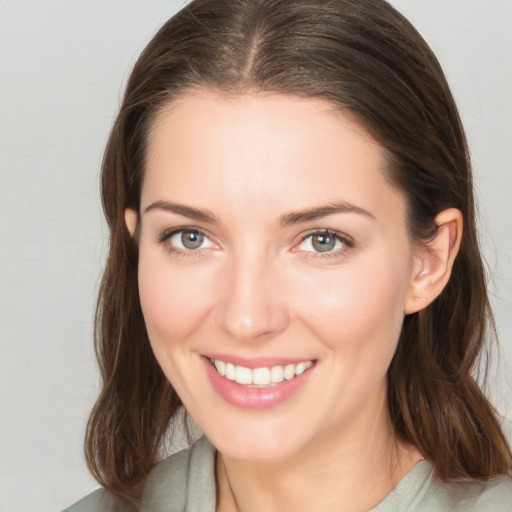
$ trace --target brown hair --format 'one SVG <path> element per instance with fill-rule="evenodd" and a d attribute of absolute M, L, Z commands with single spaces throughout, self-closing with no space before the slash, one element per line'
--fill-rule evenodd
<path fill-rule="evenodd" d="M 271 92 L 326 99 L 361 124 L 383 148 L 388 158 L 387 170 L 390 183 L 402 190 L 408 202 L 409 229 L 415 240 L 424 242 L 436 232 L 435 215 L 450 206 L 463 211 L 464 235 L 451 278 L 441 295 L 425 310 L 406 316 L 398 347 L 388 372 L 388 398 L 390 414 L 397 437 L 416 446 L 435 466 L 438 477 L 447 480 L 465 477 L 484 479 L 511 469 L 512 455 L 493 408 L 473 377 L 487 336 L 495 333 L 476 231 L 472 178 L 466 140 L 457 109 L 440 66 L 433 53 L 412 25 L 384 0 L 195 0 L 166 22 L 140 56 L 131 73 L 121 107 L 107 145 L 102 168 L 102 200 L 111 235 L 110 250 L 100 289 L 96 321 L 96 349 L 104 385 L 89 420 L 86 441 L 87 462 L 93 474 L 104 487 L 120 496 L 138 498 L 143 481 L 155 463 L 166 432 L 181 403 L 153 356 L 147 336 L 137 290 L 137 248 L 124 223 L 124 210 L 128 207 L 138 210 L 148 134 L 156 115 L 174 98 L 193 88 L 204 87 L 228 93 Z"/>

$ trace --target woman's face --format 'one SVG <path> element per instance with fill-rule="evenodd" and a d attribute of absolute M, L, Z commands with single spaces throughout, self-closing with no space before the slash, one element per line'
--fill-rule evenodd
<path fill-rule="evenodd" d="M 325 101 L 276 95 L 216 96 L 206 90 L 183 95 L 158 117 L 150 137 L 141 201 L 139 279 L 140 297 L 151 345 L 161 367 L 195 420 L 221 452 L 233 458 L 252 460 L 282 460 L 334 437 L 366 435 L 386 413 L 386 372 L 395 350 L 405 312 L 412 300 L 410 287 L 415 270 L 415 252 L 406 230 L 404 197 L 383 176 L 383 150 L 364 132 Z M 127 211 L 127 222 L 133 231 L 135 214 Z"/>

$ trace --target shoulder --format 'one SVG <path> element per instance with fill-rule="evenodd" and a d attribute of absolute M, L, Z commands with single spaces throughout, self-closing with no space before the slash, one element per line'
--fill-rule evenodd
<path fill-rule="evenodd" d="M 142 503 L 142 510 L 150 512 L 174 512 L 190 510 L 200 510 L 204 512 L 214 512 L 216 497 L 214 464 L 215 466 L 215 449 L 206 437 L 202 437 L 190 448 L 177 453 L 157 465 L 151 473 L 145 487 Z"/>
<path fill-rule="evenodd" d="M 505 475 L 500 475 L 486 481 L 471 480 L 446 483 L 434 480 L 421 503 L 422 507 L 418 507 L 418 512 L 425 510 L 446 510 L 456 512 L 512 512 L 512 477 Z"/>
<path fill-rule="evenodd" d="M 215 503 L 215 481 L 214 472 L 215 450 L 207 438 L 203 436 L 190 448 L 181 451 L 158 463 L 151 472 L 144 487 L 144 491 L 141 506 L 138 510 L 153 512 L 165 511 L 169 512 L 191 510 L 213 511 Z M 118 498 L 104 490 L 100 489 L 87 496 L 62 512 L 135 512 L 136 508 L 123 502 Z"/>
<path fill-rule="evenodd" d="M 65 509 L 63 512 L 135 512 L 136 508 L 132 505 L 121 500 L 112 494 L 102 489 L 98 489 L 85 497 L 73 505 Z"/>
<path fill-rule="evenodd" d="M 481 481 L 472 479 L 444 482 L 434 477 L 434 466 L 429 462 L 424 460 L 415 465 L 408 474 L 401 480 L 397 486 L 382 502 L 372 509 L 372 512 L 394 512 L 398 511 L 423 512 L 512 512 L 512 477 L 507 475 L 500 475 L 486 481 Z"/>

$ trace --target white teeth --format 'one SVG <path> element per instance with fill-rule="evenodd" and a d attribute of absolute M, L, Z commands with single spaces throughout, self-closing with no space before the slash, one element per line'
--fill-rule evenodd
<path fill-rule="evenodd" d="M 295 375 L 299 375 L 303 373 L 305 369 L 305 364 L 301 362 L 302 363 L 297 364 L 295 370 Z"/>
<path fill-rule="evenodd" d="M 283 381 L 284 379 L 284 371 L 282 366 L 275 366 L 271 368 L 270 373 L 270 380 L 274 383 L 279 383 Z"/>
<path fill-rule="evenodd" d="M 219 374 L 223 376 L 226 374 L 226 363 L 220 360 L 215 360 L 214 364 Z"/>
<path fill-rule="evenodd" d="M 287 365 L 284 369 L 284 378 L 287 380 L 291 380 L 295 375 L 295 365 L 291 364 L 289 365 Z"/>
<path fill-rule="evenodd" d="M 279 365 L 271 367 L 265 367 L 253 369 L 239 366 L 216 359 L 210 359 L 219 374 L 232 381 L 236 381 L 239 384 L 252 387 L 269 387 L 300 375 L 313 365 L 313 361 L 304 361 L 297 364 Z"/>
<path fill-rule="evenodd" d="M 252 371 L 248 368 L 240 366 L 236 366 L 236 379 L 235 379 L 237 383 L 246 385 L 251 384 L 252 384 Z"/>
<path fill-rule="evenodd" d="M 234 381 L 236 378 L 236 370 L 235 366 L 231 363 L 226 363 L 225 370 L 225 375 L 227 379 Z"/>
<path fill-rule="evenodd" d="M 271 373 L 269 368 L 259 368 L 252 371 L 252 384 L 259 385 L 269 385 L 271 381 Z"/>
<path fill-rule="evenodd" d="M 295 374 L 297 376 L 301 374 L 312 365 L 312 362 L 310 361 L 306 361 L 308 362 L 302 362 L 296 365 Z"/>

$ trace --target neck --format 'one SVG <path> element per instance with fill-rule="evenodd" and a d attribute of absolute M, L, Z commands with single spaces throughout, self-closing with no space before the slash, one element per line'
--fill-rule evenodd
<path fill-rule="evenodd" d="M 345 512 L 368 510 L 380 502 L 422 457 L 416 449 L 396 441 L 385 405 L 375 418 L 375 410 L 371 421 L 358 421 L 343 432 L 335 432 L 312 443 L 289 459 L 276 461 L 257 462 L 229 459 L 219 454 L 216 465 L 218 501 L 216 510 L 224 512 L 247 512 L 257 510 L 261 512 L 299 512 L 315 510 Z"/>

